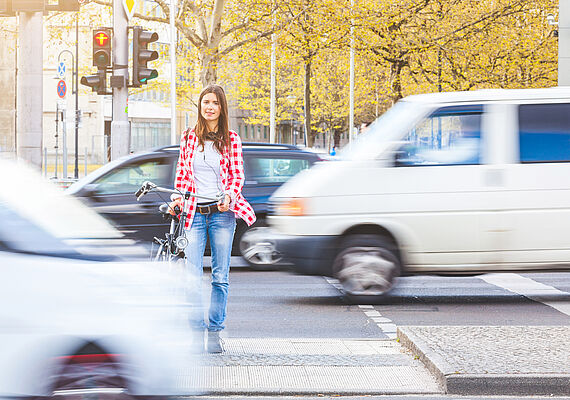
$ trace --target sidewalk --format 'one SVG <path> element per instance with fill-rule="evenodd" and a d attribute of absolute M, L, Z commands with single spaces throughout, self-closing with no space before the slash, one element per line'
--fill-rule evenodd
<path fill-rule="evenodd" d="M 211 395 L 311 395 L 326 394 L 330 395 L 391 394 L 433 394 L 442 392 L 436 381 L 421 362 L 416 359 L 395 340 L 340 339 L 267 339 L 229 338 L 224 340 L 225 353 L 221 354 L 205 354 L 196 375 L 190 366 L 179 377 L 180 389 L 197 388 L 203 393 Z"/>
<path fill-rule="evenodd" d="M 398 328 L 398 337 L 401 343 L 422 361 L 438 381 L 445 392 L 449 394 L 472 395 L 570 395 L 570 326 L 407 326 Z"/>

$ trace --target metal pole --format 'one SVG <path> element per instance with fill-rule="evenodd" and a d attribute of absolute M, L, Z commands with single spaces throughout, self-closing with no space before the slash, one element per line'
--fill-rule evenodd
<path fill-rule="evenodd" d="M 354 68 L 355 70 L 354 59 L 354 22 L 351 18 L 350 37 L 350 78 L 349 111 L 349 143 L 352 142 L 353 131 L 354 123 L 354 93 L 355 79 L 355 75 Z M 351 6 L 351 13 L 353 12 L 354 0 L 351 0 L 350 4 Z"/>
<path fill-rule="evenodd" d="M 79 118 L 78 89 L 78 31 L 79 15 L 79 11 L 76 14 L 76 28 L 75 32 L 76 36 L 75 53 L 75 64 L 73 70 L 74 85 L 75 103 L 75 163 L 74 178 L 78 180 L 78 140 L 79 122 Z"/>
<path fill-rule="evenodd" d="M 171 144 L 177 144 L 176 112 L 177 99 L 176 92 L 176 42 L 177 34 L 175 24 L 176 4 L 176 0 L 170 0 L 170 33 L 171 37 L 170 50 L 171 72 Z"/>
<path fill-rule="evenodd" d="M 558 86 L 570 86 L 570 2 L 559 0 L 558 32 Z"/>
<path fill-rule="evenodd" d="M 43 12 L 19 12 L 19 54 L 17 58 L 18 67 L 17 82 L 17 156 L 27 161 L 41 169 L 42 164 L 43 104 Z"/>
<path fill-rule="evenodd" d="M 56 125 L 55 144 L 54 149 L 55 147 L 55 169 L 54 178 L 58 179 L 57 178 L 58 170 L 58 149 L 59 117 L 59 103 L 56 103 L 55 123 Z M 46 164 L 45 166 L 47 172 L 47 152 L 45 160 Z"/>
<path fill-rule="evenodd" d="M 438 48 L 437 58 L 438 62 L 438 92 L 442 92 L 442 88 L 441 79 L 442 74 L 441 55 L 441 48 Z"/>
<path fill-rule="evenodd" d="M 68 170 L 67 158 L 68 154 L 67 143 L 67 134 L 66 127 L 67 129 L 66 118 L 66 111 L 67 103 L 63 101 L 61 110 L 62 112 L 62 144 L 63 172 L 62 174 L 63 178 L 67 178 Z M 68 52 L 72 59 L 72 68 L 73 74 L 77 74 L 77 66 L 76 61 L 77 59 L 71 51 L 67 50 L 62 50 L 58 56 L 58 65 L 61 60 L 61 55 Z M 77 82 L 75 79 L 75 92 L 77 97 Z M 72 88 L 73 86 L 73 80 L 74 76 L 72 74 Z"/>
<path fill-rule="evenodd" d="M 66 110 L 64 107 L 62 110 L 62 143 L 63 147 L 62 152 L 62 160 L 63 168 L 62 177 L 67 179 L 68 175 L 68 162 L 67 155 L 68 157 L 67 140 L 67 115 Z"/>
<path fill-rule="evenodd" d="M 275 143 L 276 135 L 276 49 L 277 37 L 275 33 L 271 37 L 272 42 L 271 49 L 271 75 L 270 77 L 271 81 L 270 118 L 270 143 Z M 274 24 L 275 22 L 275 14 L 274 16 Z"/>
<path fill-rule="evenodd" d="M 128 111 L 127 107 L 128 95 L 128 90 L 127 86 L 128 78 L 128 21 L 127 16 L 120 0 L 113 0 L 113 26 L 114 30 L 113 41 L 113 76 L 124 76 L 124 84 L 122 88 L 114 87 L 112 96 L 113 102 L 113 117 L 111 125 L 111 161 L 123 156 L 128 155 L 130 144 L 130 127 L 128 119 Z"/>

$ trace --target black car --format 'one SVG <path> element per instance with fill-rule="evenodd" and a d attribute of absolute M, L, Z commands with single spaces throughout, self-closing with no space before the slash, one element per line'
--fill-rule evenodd
<path fill-rule="evenodd" d="M 163 237 L 170 227 L 158 211 L 158 207 L 169 199 L 168 195 L 156 192 L 149 193 L 138 202 L 134 194 L 140 187 L 144 181 L 151 181 L 160 186 L 172 188 L 179 151 L 179 146 L 170 146 L 136 154 L 110 162 L 67 188 L 67 193 L 82 198 L 100 213 L 115 223 L 125 236 L 151 244 L 153 237 Z M 316 154 L 291 145 L 258 143 L 243 143 L 245 182 L 242 193 L 255 210 L 257 220 L 253 227 L 260 228 L 265 226 L 269 198 L 274 191 L 291 177 L 301 171 L 307 169 L 321 158 Z M 270 244 L 259 243 L 257 239 L 242 241 L 243 235 L 249 227 L 239 218 L 231 254 L 243 255 L 246 260 L 253 264 L 263 265 L 275 263 L 280 257 L 274 254 Z"/>

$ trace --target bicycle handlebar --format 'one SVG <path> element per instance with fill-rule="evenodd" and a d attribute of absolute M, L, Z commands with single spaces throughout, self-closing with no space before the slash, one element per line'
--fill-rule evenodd
<path fill-rule="evenodd" d="M 138 201 L 145 195 L 151 191 L 158 191 L 173 194 L 177 194 L 182 196 L 195 197 L 199 199 L 215 202 L 219 202 L 224 197 L 224 193 L 221 193 L 215 197 L 203 196 L 187 192 L 184 194 L 176 189 L 171 189 L 160 187 L 153 183 L 149 181 L 145 181 L 139 189 L 135 194 Z"/>

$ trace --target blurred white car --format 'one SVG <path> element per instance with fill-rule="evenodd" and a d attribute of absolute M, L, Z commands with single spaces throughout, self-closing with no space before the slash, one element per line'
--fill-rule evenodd
<path fill-rule="evenodd" d="M 181 371 L 192 373 L 186 366 L 194 365 L 193 336 L 187 321 L 190 305 L 186 301 L 186 289 L 192 282 L 183 270 L 159 263 L 118 261 L 113 258 L 113 249 L 123 248 L 112 241 L 121 239 L 121 235 L 96 213 L 22 166 L 0 160 L 0 180 L 3 184 L 0 199 L 0 398 L 58 396 L 71 397 L 93 395 L 108 397 L 160 396 L 194 394 L 193 388 L 183 388 L 179 383 Z"/>
<path fill-rule="evenodd" d="M 523 90 L 491 90 L 411 96 L 400 101 L 376 121 L 336 162 L 320 164 L 296 176 L 277 190 L 271 198 L 273 210 L 268 222 L 278 234 L 277 248 L 301 273 L 333 276 L 339 279 L 346 293 L 356 296 L 378 296 L 388 292 L 399 275 L 419 273 L 469 274 L 496 271 L 570 269 L 570 88 L 559 88 Z"/>

